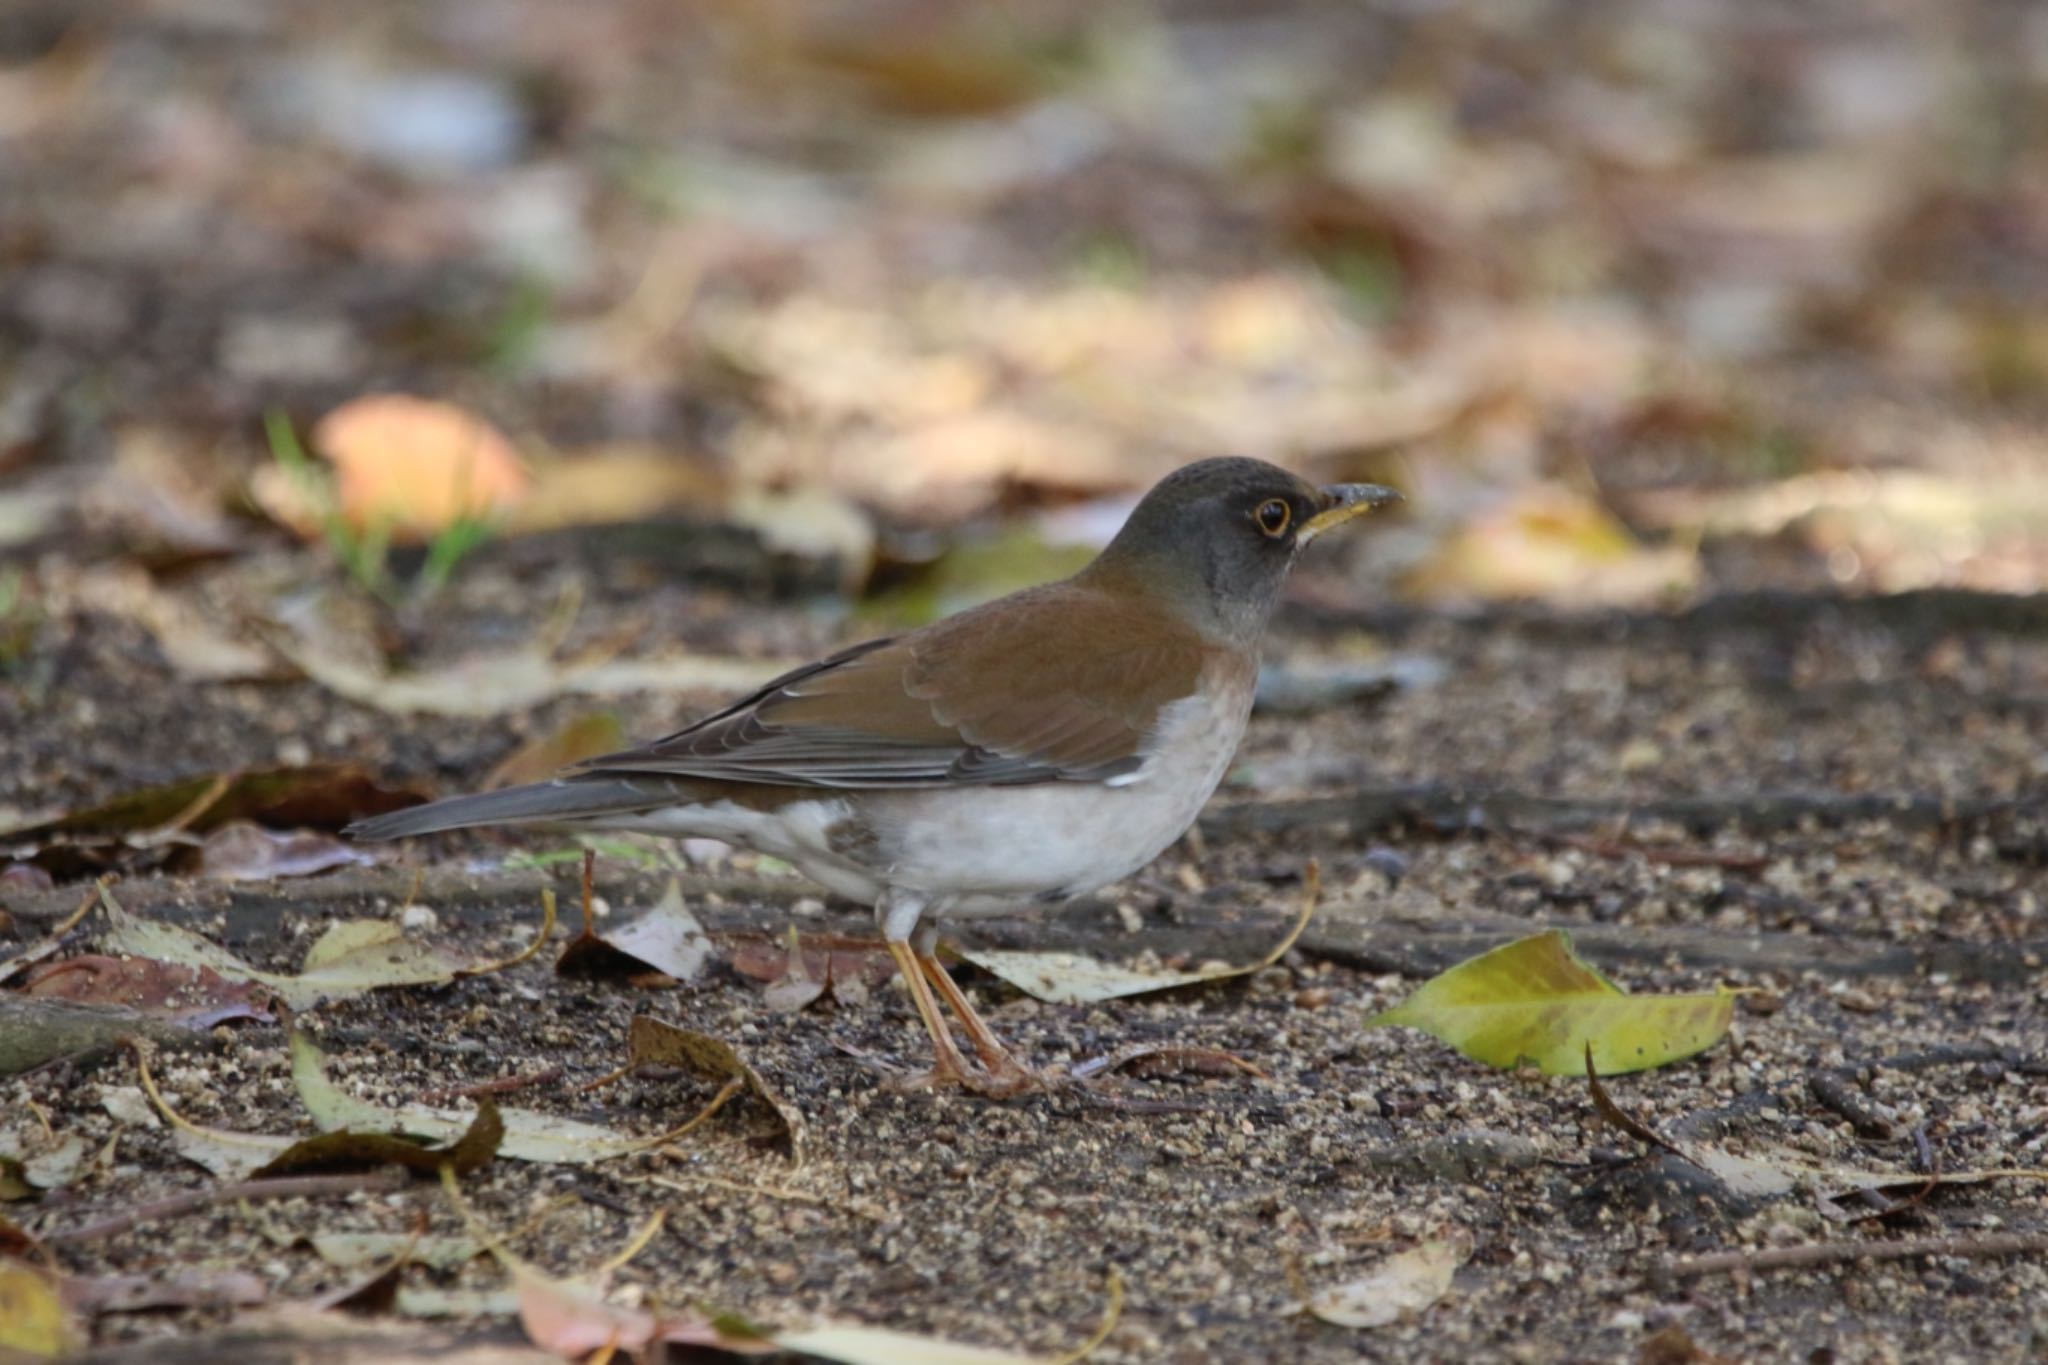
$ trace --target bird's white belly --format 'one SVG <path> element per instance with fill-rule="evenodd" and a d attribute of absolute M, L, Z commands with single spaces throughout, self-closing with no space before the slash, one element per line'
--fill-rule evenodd
<path fill-rule="evenodd" d="M 872 904 L 888 889 L 922 894 L 940 915 L 1000 914 L 1016 910 L 1022 902 L 1077 896 L 1129 875 L 1149 863 L 1188 829 L 1226 771 L 1243 732 L 1250 700 L 1215 700 L 1198 693 L 1164 708 L 1144 766 L 1114 782 L 1052 782 L 1030 785 L 826 792 L 765 811 L 721 800 L 587 820 L 588 827 L 726 840 L 784 859 L 837 895 Z"/>
<path fill-rule="evenodd" d="M 1248 706 L 1194 695 L 1163 711 L 1146 764 L 1118 783 L 1055 782 L 1024 786 L 863 794 L 861 806 L 888 861 L 883 877 L 893 886 L 929 894 L 940 914 L 1004 913 L 1024 900 L 1079 895 L 1129 875 L 1153 860 L 1188 829 L 1222 778 L 1241 739 Z"/>

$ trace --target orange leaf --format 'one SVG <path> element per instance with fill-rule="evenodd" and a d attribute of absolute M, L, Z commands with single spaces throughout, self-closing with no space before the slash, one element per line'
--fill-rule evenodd
<path fill-rule="evenodd" d="M 337 467 L 339 511 L 359 529 L 387 522 L 395 539 L 429 538 L 461 519 L 493 515 L 518 503 L 528 490 L 529 478 L 510 442 L 484 419 L 454 405 L 400 395 L 372 395 L 350 401 L 324 416 L 313 430 L 313 445 Z"/>

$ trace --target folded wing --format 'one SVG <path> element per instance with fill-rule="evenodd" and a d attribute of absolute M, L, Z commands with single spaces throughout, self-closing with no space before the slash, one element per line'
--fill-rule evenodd
<path fill-rule="evenodd" d="M 595 775 L 647 774 L 827 788 L 920 787 L 1112 780 L 1138 770 L 1161 708 L 1196 691 L 1206 668 L 1231 665 L 1229 655 L 1139 604 L 1066 582 L 1037 589 L 897 638 L 870 642 L 783 676 L 726 709 L 648 746 L 588 761 L 575 771 Z"/>

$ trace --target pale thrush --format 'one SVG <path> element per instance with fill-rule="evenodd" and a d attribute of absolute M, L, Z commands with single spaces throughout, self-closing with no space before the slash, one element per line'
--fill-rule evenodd
<path fill-rule="evenodd" d="M 726 840 L 785 860 L 836 894 L 871 905 L 936 1052 L 927 1081 L 1007 1094 L 1034 1085 L 933 955 L 937 920 L 1050 906 L 1135 873 L 1185 833 L 1224 775 L 1248 723 L 1265 627 L 1298 552 L 1322 532 L 1399 498 L 1378 485 L 1316 486 L 1267 462 L 1229 457 L 1187 465 L 1153 487 L 1101 555 L 1072 578 L 1019 592 L 903 635 L 863 643 L 791 672 L 665 739 L 579 764 L 551 781 L 440 801 L 359 822 L 348 832 L 372 840 L 473 826 L 524 823 Z M 940 1016 L 933 986 L 959 1016 L 982 1062 L 972 1069 Z"/>

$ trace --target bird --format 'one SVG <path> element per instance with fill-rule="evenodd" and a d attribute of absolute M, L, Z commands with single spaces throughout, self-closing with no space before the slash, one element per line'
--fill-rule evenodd
<path fill-rule="evenodd" d="M 1332 528 L 1401 500 L 1397 491 L 1373 484 L 1317 485 L 1275 464 L 1228 456 L 1183 465 L 1148 490 L 1098 557 L 1067 579 L 1031 587 L 902 634 L 866 641 L 790 671 L 682 729 L 645 745 L 579 762 L 551 780 L 449 798 L 355 822 L 346 833 L 375 841 L 477 826 L 536 825 L 721 840 L 784 860 L 832 893 L 869 906 L 933 1048 L 933 1066 L 903 1085 L 963 1088 L 999 1098 L 1041 1088 L 1041 1079 L 1004 1045 L 935 956 L 939 924 L 949 920 L 1048 908 L 1136 873 L 1185 834 L 1226 773 L 1248 724 L 1266 626 L 1300 551 Z M 970 1064 L 938 1007 L 945 1000 L 977 1055 Z"/>

